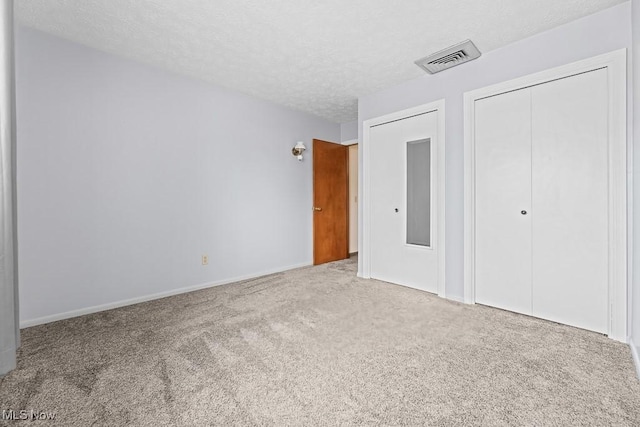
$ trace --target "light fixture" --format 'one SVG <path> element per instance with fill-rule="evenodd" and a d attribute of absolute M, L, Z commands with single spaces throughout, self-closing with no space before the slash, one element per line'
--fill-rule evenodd
<path fill-rule="evenodd" d="M 299 161 L 302 161 L 303 157 L 303 153 L 306 149 L 306 148 L 303 142 L 299 141 L 293 148 L 292 150 L 292 154 L 297 157 Z"/>

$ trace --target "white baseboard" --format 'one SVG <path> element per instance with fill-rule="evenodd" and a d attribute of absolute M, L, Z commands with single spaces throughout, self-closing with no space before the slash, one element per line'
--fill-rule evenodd
<path fill-rule="evenodd" d="M 639 379 L 640 379 L 640 359 L 638 347 L 634 343 L 633 339 L 629 338 L 629 343 L 631 350 L 633 360 L 636 368 L 636 372 Z"/>
<path fill-rule="evenodd" d="M 85 315 L 149 301 L 190 292 L 240 281 L 246 280 L 299 268 L 311 266 L 313 264 L 307 263 L 293 265 L 232 278 L 218 281 L 205 283 L 176 289 L 114 302 L 105 304 L 88 307 L 70 311 L 32 319 L 24 320 L 20 322 L 20 329 Z"/>

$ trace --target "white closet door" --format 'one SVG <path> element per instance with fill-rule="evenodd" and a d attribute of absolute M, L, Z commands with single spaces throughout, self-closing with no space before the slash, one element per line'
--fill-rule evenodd
<path fill-rule="evenodd" d="M 531 107 L 530 88 L 475 101 L 475 207 L 476 211 L 475 264 L 476 302 L 531 315 Z"/>
<path fill-rule="evenodd" d="M 533 315 L 566 324 L 604 333 L 608 332 L 608 132 L 608 89 L 606 68 L 532 87 L 532 203 L 533 239 L 532 243 L 533 287 Z"/>
<path fill-rule="evenodd" d="M 434 111 L 372 127 L 370 131 L 371 195 L 371 277 L 436 293 L 438 273 L 436 238 L 437 228 L 435 182 L 437 175 L 438 112 Z"/>

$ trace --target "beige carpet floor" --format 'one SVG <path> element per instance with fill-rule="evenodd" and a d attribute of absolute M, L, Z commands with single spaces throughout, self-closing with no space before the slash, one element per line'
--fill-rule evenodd
<path fill-rule="evenodd" d="M 385 283 L 356 279 L 353 259 L 288 272 L 26 329 L 17 369 L 0 380 L 0 409 L 48 411 L 57 413 L 55 420 L 27 425 L 138 425 L 142 426 L 243 425 L 478 425 L 497 426 L 640 425 L 640 389 L 628 347 L 601 335 L 495 309 L 452 302 L 427 293 Z"/>

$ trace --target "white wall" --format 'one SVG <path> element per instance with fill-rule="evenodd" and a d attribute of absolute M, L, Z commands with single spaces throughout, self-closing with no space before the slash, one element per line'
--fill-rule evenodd
<path fill-rule="evenodd" d="M 636 367 L 640 377 L 640 361 L 637 354 L 640 353 L 640 104 L 633 105 L 633 150 L 634 156 L 633 183 L 634 193 L 633 197 L 634 201 L 633 230 L 634 236 L 632 265 L 633 265 L 632 298 L 631 343 L 635 347 Z M 632 5 L 633 63 L 633 100 L 640 103 L 640 0 L 633 0 Z"/>
<path fill-rule="evenodd" d="M 620 5 L 542 33 L 494 51 L 486 52 L 477 60 L 435 75 L 428 75 L 359 99 L 359 133 L 365 120 L 444 98 L 446 102 L 446 293 L 448 298 L 463 299 L 463 257 L 464 248 L 463 221 L 464 207 L 463 96 L 464 92 L 565 64 L 614 50 L 631 47 L 631 29 L 630 20 L 631 6 L 628 2 Z M 362 273 L 362 256 L 358 273 Z M 362 224 L 362 211 L 358 217 Z M 362 237 L 362 227 L 359 233 Z M 362 171 L 362 157 L 360 163 Z"/>
<path fill-rule="evenodd" d="M 312 263 L 312 164 L 309 150 L 301 163 L 289 151 L 297 141 L 304 141 L 311 151 L 311 138 L 338 141 L 341 126 L 322 119 L 78 45 L 30 29 L 17 28 L 18 205 L 21 311 L 22 324 L 31 324 L 87 308 L 198 285 Z M 209 266 L 201 266 L 201 254 L 209 254 Z"/>
<path fill-rule="evenodd" d="M 352 141 L 358 138 L 358 121 L 351 121 L 353 122 L 348 122 L 340 124 L 341 130 L 341 137 L 340 142 Z"/>

